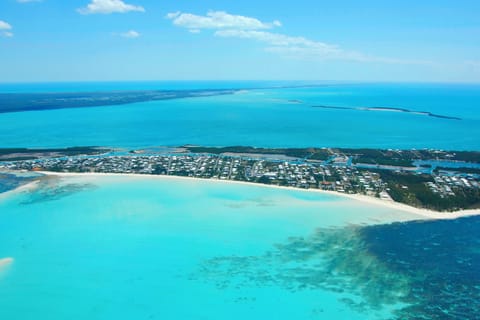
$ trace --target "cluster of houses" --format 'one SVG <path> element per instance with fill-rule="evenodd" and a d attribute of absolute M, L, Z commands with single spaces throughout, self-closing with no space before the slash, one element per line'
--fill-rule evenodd
<path fill-rule="evenodd" d="M 480 182 L 471 175 L 464 176 L 444 175 L 435 175 L 434 178 L 434 182 L 428 182 L 427 184 L 430 190 L 434 193 L 439 194 L 443 198 L 451 196 L 455 196 L 455 189 L 463 189 L 480 188 Z"/>
<path fill-rule="evenodd" d="M 377 174 L 366 171 L 361 171 L 349 167 L 302 162 L 297 160 L 293 161 L 279 160 L 278 161 L 240 157 L 216 155 L 194 154 L 183 155 L 179 154 L 166 155 L 85 156 L 57 158 L 50 158 L 35 160 L 28 160 L 5 163 L 0 163 L 0 169 L 40 171 L 120 173 L 157 174 L 194 177 L 199 178 L 246 181 L 303 188 L 317 188 L 328 190 L 351 193 L 377 194 L 386 188 Z"/>
<path fill-rule="evenodd" d="M 71 172 L 129 173 L 185 176 L 197 178 L 244 181 L 302 188 L 315 188 L 346 193 L 359 193 L 389 199 L 387 185 L 382 180 L 379 174 L 364 168 L 359 168 L 340 157 L 335 161 L 327 163 L 311 162 L 295 159 L 265 159 L 241 156 L 206 154 L 175 154 L 132 155 L 98 156 L 84 156 L 27 160 L 11 162 L 0 162 L 0 169 L 21 170 L 35 170 Z M 479 182 L 471 177 L 451 176 L 436 174 L 433 181 L 427 184 L 432 191 L 443 196 L 450 196 L 455 195 L 455 187 L 470 188 L 480 188 Z"/>
<path fill-rule="evenodd" d="M 266 178 L 268 178 L 270 184 L 284 185 L 305 188 L 316 188 L 341 192 L 352 193 L 360 193 L 376 195 L 385 190 L 386 186 L 381 180 L 379 175 L 371 172 L 358 170 L 353 167 L 348 167 L 344 165 L 328 165 L 316 163 L 279 162 L 274 162 L 262 160 L 255 162 L 250 172 L 247 172 L 247 178 L 253 178 L 262 179 L 261 182 L 267 182 Z"/>

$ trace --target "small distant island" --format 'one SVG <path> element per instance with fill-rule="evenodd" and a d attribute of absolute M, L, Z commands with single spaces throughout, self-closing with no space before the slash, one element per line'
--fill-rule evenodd
<path fill-rule="evenodd" d="M 369 111 L 386 112 L 397 112 L 414 114 L 432 117 L 437 118 L 452 120 L 462 120 L 462 118 L 457 117 L 438 114 L 426 111 L 419 111 L 402 108 L 386 107 L 347 107 L 329 106 L 317 105 L 313 108 L 333 109 L 346 110 Z"/>
<path fill-rule="evenodd" d="M 438 211 L 454 211 L 480 208 L 480 152 L 474 151 L 414 150 L 330 148 L 260 148 L 244 146 L 216 147 L 186 145 L 177 147 L 162 147 L 134 150 L 115 149 L 104 147 L 77 147 L 61 149 L 0 149 L 0 170 L 8 171 L 23 170 L 34 171 L 120 173 L 180 176 L 207 179 L 230 180 L 307 189 L 316 189 L 333 191 L 348 194 L 360 194 L 405 204 L 410 206 Z"/>

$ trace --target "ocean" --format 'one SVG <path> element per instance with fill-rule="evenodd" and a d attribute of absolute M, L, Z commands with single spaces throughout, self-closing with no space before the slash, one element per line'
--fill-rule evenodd
<path fill-rule="evenodd" d="M 0 319 L 216 319 L 475 319 L 480 313 L 480 217 L 429 221 L 407 212 L 368 204 L 330 194 L 210 181 L 162 178 L 111 176 L 95 177 L 85 176 L 44 178 L 35 189 L 0 193 Z M 143 90 L 244 89 L 237 94 L 135 103 L 123 105 L 10 113 L 0 113 L 0 147 L 30 147 L 105 146 L 127 148 L 192 144 L 217 146 L 246 145 L 265 147 L 307 147 L 436 148 L 454 150 L 480 150 L 480 86 L 435 84 L 368 84 L 324 83 L 319 86 L 304 86 L 311 83 L 259 82 L 137 82 L 128 83 L 0 84 L 1 93 L 62 92 L 92 92 L 98 90 Z M 27 181 L 29 176 L 17 178 L 8 173 L 0 173 L 0 192 L 10 190 Z"/>
<path fill-rule="evenodd" d="M 164 145 L 173 146 L 192 144 L 215 146 L 244 145 L 266 147 L 320 147 L 427 148 L 469 150 L 480 150 L 480 85 L 440 84 L 325 84 L 317 86 L 297 87 L 308 83 L 234 82 L 208 82 L 134 83 L 21 84 L 15 85 L 0 84 L 0 92 L 6 93 L 47 92 L 88 92 L 98 90 L 135 90 L 172 89 L 176 90 L 242 88 L 265 88 L 241 91 L 237 94 L 135 103 L 124 105 L 11 113 L 0 113 L 0 147 L 40 147 L 105 146 L 129 148 L 140 148 Z M 389 108 L 406 109 L 413 112 L 399 112 L 365 109 L 360 108 Z M 426 112 L 459 119 L 431 117 L 417 112 Z"/>

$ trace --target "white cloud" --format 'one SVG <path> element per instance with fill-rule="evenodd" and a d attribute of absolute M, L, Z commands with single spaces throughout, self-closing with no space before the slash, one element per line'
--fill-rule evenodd
<path fill-rule="evenodd" d="M 188 13 L 175 12 L 166 14 L 166 18 L 172 20 L 174 25 L 192 30 L 194 33 L 198 33 L 202 29 L 225 29 L 248 30 L 270 29 L 272 28 L 281 26 L 281 22 L 276 20 L 270 23 L 263 22 L 255 18 L 238 15 L 232 15 L 223 11 L 209 11 L 206 16 L 201 16 Z"/>
<path fill-rule="evenodd" d="M 118 34 L 122 37 L 126 38 L 130 38 L 131 39 L 140 37 L 142 35 L 138 32 L 133 30 L 130 30 L 130 31 L 123 33 Z"/>
<path fill-rule="evenodd" d="M 86 6 L 88 7 L 78 9 L 77 11 L 82 14 L 102 14 L 121 13 L 134 12 L 132 11 L 141 12 L 145 12 L 145 9 L 141 6 L 139 6 L 128 4 L 121 0 L 92 0 L 92 2 Z"/>
<path fill-rule="evenodd" d="M 331 45 L 325 43 L 312 41 L 307 39 L 303 37 L 294 37 L 281 34 L 262 31 L 228 30 L 220 30 L 215 32 L 215 35 L 221 37 L 231 37 L 249 39 L 257 40 L 275 46 L 284 47 L 299 46 L 313 48 L 327 52 L 338 52 L 339 50 L 337 46 Z"/>
<path fill-rule="evenodd" d="M 11 25 L 8 23 L 4 21 L 0 20 L 0 36 L 7 37 L 13 37 L 13 33 L 9 30 L 12 30 L 13 29 Z"/>
<path fill-rule="evenodd" d="M 432 62 L 416 60 L 405 60 L 367 55 L 360 52 L 344 49 L 339 46 L 309 39 L 304 37 L 291 36 L 264 30 L 282 26 L 281 22 L 277 20 L 270 23 L 263 22 L 255 18 L 237 15 L 233 15 L 222 11 L 209 11 L 206 16 L 200 16 L 188 13 L 177 12 L 167 13 L 166 18 L 173 21 L 174 25 L 186 28 L 192 33 L 198 33 L 203 29 L 211 29 L 215 30 L 214 35 L 218 37 L 227 38 L 235 38 L 253 40 L 266 44 L 265 50 L 289 58 L 307 60 L 324 60 L 331 59 L 361 62 L 372 62 L 394 64 L 432 64 Z"/>
<path fill-rule="evenodd" d="M 303 37 L 295 37 L 282 34 L 252 30 L 220 30 L 215 32 L 216 37 L 249 39 L 258 41 L 267 44 L 267 51 L 298 58 L 302 57 L 303 58 L 315 56 L 319 58 L 326 59 L 339 58 L 351 60 L 360 60 L 363 56 L 356 54 L 348 53 L 335 45 L 325 43 L 311 40 Z"/>
<path fill-rule="evenodd" d="M 8 23 L 4 21 L 0 20 L 0 30 L 11 30 L 12 28 L 12 26 Z"/>
<path fill-rule="evenodd" d="M 176 12 L 168 13 L 166 16 L 167 19 L 174 19 L 181 15 L 181 12 L 179 11 Z"/>
<path fill-rule="evenodd" d="M 312 40 L 302 37 L 295 37 L 282 34 L 253 30 L 219 30 L 215 32 L 215 36 L 227 38 L 237 38 L 254 40 L 267 44 L 266 51 L 278 54 L 291 58 L 309 60 L 325 60 L 329 59 L 344 60 L 360 62 L 376 62 L 394 64 L 429 64 L 429 61 L 404 60 L 398 59 L 379 57 L 367 55 L 362 53 L 343 49 L 339 46 L 322 42 Z"/>

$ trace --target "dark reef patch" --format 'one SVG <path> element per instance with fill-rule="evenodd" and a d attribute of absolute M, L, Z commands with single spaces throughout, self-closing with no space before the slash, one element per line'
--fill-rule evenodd
<path fill-rule="evenodd" d="M 371 313 L 393 306 L 397 308 L 392 319 L 473 319 L 480 314 L 480 216 L 454 220 L 400 223 L 365 227 L 353 226 L 335 229 L 320 229 L 308 237 L 293 237 L 260 256 L 233 256 L 217 257 L 207 260 L 191 276 L 192 280 L 212 282 L 220 289 L 228 287 L 240 288 L 244 286 L 279 286 L 291 291 L 323 289 L 338 293 L 341 302 L 360 312 Z"/>
<path fill-rule="evenodd" d="M 399 223 L 386 226 L 374 226 L 361 229 L 360 235 L 368 244 L 368 251 L 384 263 L 388 269 L 395 273 L 401 273 L 412 279 L 410 291 L 406 299 L 412 305 L 399 311 L 398 319 L 478 319 L 480 312 L 480 216 L 451 220 L 442 220 L 430 222 L 404 223 Z"/>
<path fill-rule="evenodd" d="M 0 172 L 0 193 L 6 192 L 17 188 L 30 182 L 31 182 L 37 178 L 39 178 L 33 175 L 26 175 L 24 176 L 6 172 Z"/>
<path fill-rule="evenodd" d="M 59 200 L 60 199 L 82 191 L 89 190 L 96 188 L 96 185 L 89 183 L 68 183 L 66 184 L 60 183 L 59 178 L 46 176 L 41 179 L 38 185 L 35 189 L 28 191 L 28 195 L 26 199 L 21 202 L 21 204 L 26 205 L 42 202 Z"/>

